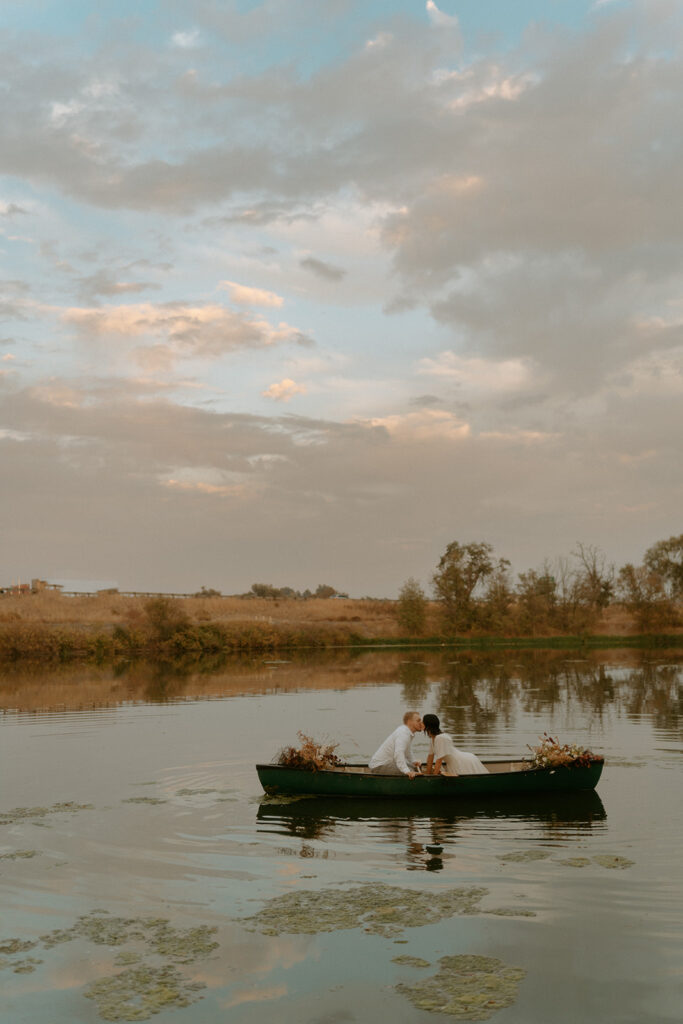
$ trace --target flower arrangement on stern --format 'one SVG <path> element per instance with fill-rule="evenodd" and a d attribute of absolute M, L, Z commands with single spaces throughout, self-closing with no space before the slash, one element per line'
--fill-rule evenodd
<path fill-rule="evenodd" d="M 283 748 L 276 757 L 276 763 L 283 766 L 302 769 L 310 771 L 317 771 L 342 766 L 345 762 L 334 753 L 339 744 L 321 743 L 299 731 L 298 736 L 301 743 L 300 747 L 289 746 Z"/>
<path fill-rule="evenodd" d="M 585 767 L 591 764 L 604 761 L 604 757 L 576 744 L 561 744 L 559 740 L 544 732 L 540 745 L 534 747 L 528 746 L 533 755 L 529 763 L 525 766 L 527 770 L 562 767 Z"/>

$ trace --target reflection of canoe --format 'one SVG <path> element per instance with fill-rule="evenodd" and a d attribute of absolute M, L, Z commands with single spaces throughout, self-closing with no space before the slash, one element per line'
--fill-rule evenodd
<path fill-rule="evenodd" d="M 263 821 L 288 821 L 303 825 L 308 822 L 329 823 L 336 821 L 347 821 L 428 819 L 447 823 L 476 818 L 517 818 L 557 826 L 589 827 L 595 823 L 605 821 L 607 814 L 599 796 L 593 789 L 573 792 L 545 793 L 523 796 L 512 794 L 503 798 L 495 794 L 489 799 L 467 800 L 460 806 L 454 801 L 415 797 L 392 800 L 378 799 L 351 800 L 332 797 L 309 797 L 288 802 L 264 799 L 257 810 L 257 819 Z"/>
<path fill-rule="evenodd" d="M 309 794 L 323 796 L 377 798 L 432 798 L 456 800 L 463 798 L 508 795 L 524 796 L 532 794 L 587 790 L 595 789 L 604 765 L 601 759 L 586 766 L 547 768 L 530 770 L 524 761 L 507 761 L 485 762 L 489 772 L 481 775 L 439 776 L 418 776 L 411 780 L 405 775 L 376 775 L 369 772 L 366 765 L 351 765 L 314 772 L 272 764 L 260 764 L 256 766 L 260 781 L 266 793 L 295 794 Z"/>

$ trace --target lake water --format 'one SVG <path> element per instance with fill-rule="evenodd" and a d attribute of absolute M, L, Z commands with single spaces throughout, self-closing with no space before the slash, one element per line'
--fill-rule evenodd
<path fill-rule="evenodd" d="M 294 660 L 259 658 L 217 667 L 137 666 L 119 670 L 80 667 L 40 673 L 23 669 L 0 672 L 0 1019 L 3 1024 L 58 1024 L 152 1017 L 161 1024 L 257 1024 L 272 1019 L 293 1024 L 340 1024 L 388 1019 L 396 1024 L 489 1018 L 501 1024 L 574 1024 L 583 1020 L 661 1024 L 683 1018 L 683 652 L 499 652 L 485 656 L 447 650 L 379 651 Z M 443 808 L 311 801 L 271 802 L 264 798 L 253 767 L 305 733 L 339 743 L 339 752 L 355 762 L 368 757 L 409 708 L 438 713 L 457 745 L 487 758 L 520 755 L 546 731 L 604 754 L 607 762 L 596 793 L 541 800 Z M 431 981 L 443 967 L 450 980 L 451 1016 L 423 1008 L 439 1004 Z M 426 756 L 426 742 L 419 738 L 413 752 Z M 445 898 L 457 912 L 440 911 Z"/>

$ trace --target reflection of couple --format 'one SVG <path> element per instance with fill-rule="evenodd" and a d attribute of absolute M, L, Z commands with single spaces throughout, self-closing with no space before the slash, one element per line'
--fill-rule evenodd
<path fill-rule="evenodd" d="M 454 745 L 450 735 L 441 731 L 439 718 L 435 715 L 428 714 L 422 719 L 418 712 L 408 711 L 403 715 L 403 723 L 384 742 L 370 759 L 369 768 L 375 774 L 394 775 L 403 774 L 412 779 L 421 772 L 421 763 L 412 759 L 411 745 L 415 733 L 425 731 L 430 740 L 430 750 L 423 774 L 443 774 L 451 776 L 468 774 L 484 774 L 489 772 L 476 755 L 458 750 Z"/>

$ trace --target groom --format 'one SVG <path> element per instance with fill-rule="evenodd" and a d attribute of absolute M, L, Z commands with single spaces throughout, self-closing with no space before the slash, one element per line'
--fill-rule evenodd
<path fill-rule="evenodd" d="M 403 717 L 403 725 L 399 726 L 383 743 L 371 758 L 369 764 L 369 770 L 376 774 L 392 775 L 403 774 L 412 779 L 418 774 L 419 762 L 412 761 L 411 745 L 414 734 L 424 730 L 422 719 L 418 712 L 408 710 Z"/>

